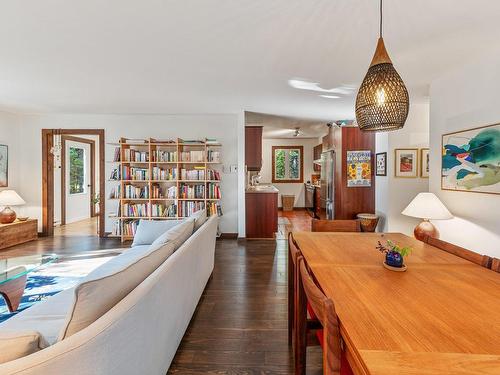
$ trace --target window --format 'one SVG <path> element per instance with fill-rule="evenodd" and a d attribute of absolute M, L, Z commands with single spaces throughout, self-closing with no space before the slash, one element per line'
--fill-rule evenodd
<path fill-rule="evenodd" d="M 85 150 L 81 148 L 75 147 L 70 147 L 69 152 L 69 184 L 70 194 L 76 194 L 85 193 Z"/>
<path fill-rule="evenodd" d="M 303 146 L 272 146 L 272 164 L 273 170 L 272 183 L 303 183 Z"/>

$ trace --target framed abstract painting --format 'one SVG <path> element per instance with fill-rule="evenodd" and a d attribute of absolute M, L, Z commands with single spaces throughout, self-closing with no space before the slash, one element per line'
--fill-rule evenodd
<path fill-rule="evenodd" d="M 8 185 L 8 146 L 6 145 L 0 145 L 0 187 L 7 187 Z"/>
<path fill-rule="evenodd" d="M 376 156 L 376 176 L 386 176 L 387 174 L 387 155 L 386 151 L 381 153 L 377 153 Z"/>
<path fill-rule="evenodd" d="M 448 190 L 472 192 L 495 194 L 500 194 L 500 124 L 485 126 L 442 135 L 442 166 L 441 185 L 443 190 Z"/>
<path fill-rule="evenodd" d="M 416 178 L 418 174 L 418 149 L 395 149 L 395 177 L 410 178 Z"/>
<path fill-rule="evenodd" d="M 423 178 L 429 178 L 429 149 L 427 148 L 423 148 L 421 149 L 420 150 L 420 177 Z"/>

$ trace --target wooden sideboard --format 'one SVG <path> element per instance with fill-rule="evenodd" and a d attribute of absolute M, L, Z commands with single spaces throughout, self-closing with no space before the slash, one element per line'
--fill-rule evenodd
<path fill-rule="evenodd" d="M 30 219 L 26 221 L 16 221 L 12 223 L 8 224 L 0 224 L 0 249 L 2 249 L 19 244 L 31 241 L 37 239 L 38 233 L 38 225 L 36 219 Z"/>

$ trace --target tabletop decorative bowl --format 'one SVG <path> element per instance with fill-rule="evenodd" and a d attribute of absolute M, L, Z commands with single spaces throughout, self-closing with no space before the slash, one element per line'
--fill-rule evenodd
<path fill-rule="evenodd" d="M 390 240 L 386 240 L 386 245 L 383 245 L 379 240 L 376 249 L 385 254 L 385 259 L 383 263 L 383 266 L 391 271 L 402 272 L 406 271 L 407 267 L 404 263 L 404 258 L 410 254 L 411 254 L 412 248 L 410 247 L 402 247 L 397 245 Z"/>

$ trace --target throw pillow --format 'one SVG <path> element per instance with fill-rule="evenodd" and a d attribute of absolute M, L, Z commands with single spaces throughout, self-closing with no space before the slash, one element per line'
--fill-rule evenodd
<path fill-rule="evenodd" d="M 167 231 L 171 228 L 183 221 L 181 220 L 140 220 L 133 242 L 131 246 L 134 247 L 140 245 L 151 245 L 154 241 L 154 240 Z"/>

